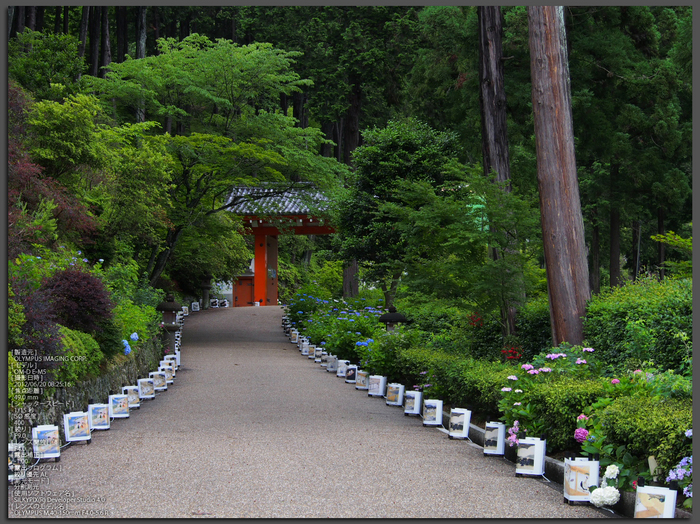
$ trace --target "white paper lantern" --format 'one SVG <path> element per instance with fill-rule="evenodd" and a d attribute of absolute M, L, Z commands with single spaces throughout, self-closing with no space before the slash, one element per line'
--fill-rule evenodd
<path fill-rule="evenodd" d="M 336 376 L 339 377 L 344 378 L 346 375 L 346 370 L 348 365 L 350 361 L 348 360 L 344 360 L 340 359 L 338 360 Z"/>
<path fill-rule="evenodd" d="M 176 358 L 177 365 L 177 369 L 181 367 L 181 354 L 180 350 L 175 350 L 174 354 Z"/>
<path fill-rule="evenodd" d="M 328 355 L 326 351 L 322 350 L 321 353 L 320 361 L 320 365 L 322 368 L 326 368 L 327 366 Z"/>
<path fill-rule="evenodd" d="M 345 382 L 348 383 L 356 383 L 356 375 L 358 367 L 357 365 L 348 365 L 346 366 L 345 377 Z"/>
<path fill-rule="evenodd" d="M 155 394 L 154 383 L 153 378 L 146 378 L 138 379 L 137 383 L 139 392 L 140 399 L 155 399 Z"/>
<path fill-rule="evenodd" d="M 316 352 L 317 348 L 316 345 L 310 344 L 309 346 L 308 357 L 311 361 L 312 360 L 316 359 Z"/>
<path fill-rule="evenodd" d="M 155 371 L 149 373 L 149 377 L 153 379 L 153 386 L 155 391 L 163 391 L 167 390 L 167 378 L 165 372 L 161 371 Z"/>
<path fill-rule="evenodd" d="M 637 486 L 635 498 L 634 514 L 634 518 L 674 518 L 677 495 L 676 491 L 668 488 L 649 486 Z"/>
<path fill-rule="evenodd" d="M 538 438 L 530 437 L 519 439 L 516 466 L 516 475 L 527 475 L 540 476 L 544 475 L 545 465 L 546 441 Z"/>
<path fill-rule="evenodd" d="M 91 430 L 109 430 L 110 428 L 109 408 L 108 404 L 90 404 L 88 407 L 88 414 L 89 426 Z"/>
<path fill-rule="evenodd" d="M 572 459 L 568 457 L 564 459 L 564 478 L 563 491 L 565 500 L 569 502 L 590 502 L 590 493 L 589 486 L 599 486 L 599 469 L 600 465 L 599 461 L 590 460 L 586 457 L 581 457 Z"/>
<path fill-rule="evenodd" d="M 338 360 L 336 356 L 332 355 L 328 355 L 326 370 L 328 372 L 337 373 L 338 365 Z"/>
<path fill-rule="evenodd" d="M 59 430 L 58 426 L 52 425 L 40 425 L 32 428 L 33 453 L 35 459 L 55 458 L 57 462 L 60 461 L 60 449 Z"/>
<path fill-rule="evenodd" d="M 166 385 L 169 384 L 173 384 L 174 382 L 175 374 L 173 369 L 171 365 L 163 365 L 159 366 L 158 371 L 164 372 L 166 376 Z"/>
<path fill-rule="evenodd" d="M 64 427 L 64 433 L 66 442 L 72 442 L 85 441 L 89 444 L 91 440 L 91 437 L 88 412 L 72 412 L 63 415 Z"/>
<path fill-rule="evenodd" d="M 485 455 L 504 455 L 505 451 L 505 438 L 506 428 L 504 423 L 490 421 L 485 423 L 484 442 L 483 450 Z"/>
<path fill-rule="evenodd" d="M 22 481 L 26 478 L 26 452 L 24 444 L 20 443 L 8 443 L 8 482 L 11 483 Z"/>
<path fill-rule="evenodd" d="M 405 391 L 404 398 L 405 398 L 404 409 L 404 415 L 421 415 L 422 399 L 422 391 L 417 391 L 411 390 L 409 391 Z"/>
<path fill-rule="evenodd" d="M 386 404 L 393 406 L 402 406 L 403 402 L 405 387 L 403 384 L 392 383 L 387 385 L 386 394 Z"/>
<path fill-rule="evenodd" d="M 442 426 L 442 421 L 443 415 L 442 413 L 443 401 L 436 399 L 425 399 L 423 402 L 423 426 Z"/>
<path fill-rule="evenodd" d="M 315 354 L 314 362 L 320 364 L 322 360 L 322 355 L 323 351 L 321 347 L 315 346 L 314 347 L 314 356 Z"/>
<path fill-rule="evenodd" d="M 368 390 L 368 396 L 373 397 L 379 397 L 383 398 L 386 393 L 386 377 L 378 375 L 370 375 L 369 379 Z"/>
<path fill-rule="evenodd" d="M 355 388 L 358 390 L 369 390 L 369 372 L 364 370 L 357 370 L 356 377 L 356 381 Z"/>
<path fill-rule="evenodd" d="M 298 343 L 298 336 L 299 334 L 297 330 L 295 329 L 294 328 L 291 332 L 291 337 L 290 339 L 291 343 L 296 344 Z"/>
<path fill-rule="evenodd" d="M 304 341 L 300 344 L 300 349 L 302 357 L 303 356 L 307 356 L 308 358 L 309 352 L 309 346 L 308 342 Z"/>
<path fill-rule="evenodd" d="M 469 440 L 469 429 L 471 417 L 471 411 L 463 408 L 452 408 L 450 412 L 450 417 L 448 425 L 448 437 L 451 439 L 465 439 Z"/>
<path fill-rule="evenodd" d="M 140 403 L 139 388 L 136 384 L 136 386 L 126 386 L 122 387 L 122 393 L 127 395 L 129 407 L 131 409 L 140 409 Z"/>
<path fill-rule="evenodd" d="M 129 418 L 129 413 L 128 396 L 123 394 L 119 394 L 117 395 L 109 395 L 108 400 L 109 411 L 109 415 L 112 419 L 119 418 Z"/>

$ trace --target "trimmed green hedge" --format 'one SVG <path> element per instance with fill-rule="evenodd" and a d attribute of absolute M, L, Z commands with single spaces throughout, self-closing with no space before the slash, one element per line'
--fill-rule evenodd
<path fill-rule="evenodd" d="M 653 279 L 641 279 L 636 282 L 602 293 L 590 301 L 584 321 L 584 335 L 589 345 L 595 348 L 599 359 L 617 371 L 625 371 L 627 367 L 633 369 L 644 361 L 651 360 L 658 368 L 693 373 L 686 360 L 692 356 L 692 345 L 686 345 L 682 339 L 682 332 L 692 341 L 692 279 L 676 280 L 667 279 L 660 282 Z"/>

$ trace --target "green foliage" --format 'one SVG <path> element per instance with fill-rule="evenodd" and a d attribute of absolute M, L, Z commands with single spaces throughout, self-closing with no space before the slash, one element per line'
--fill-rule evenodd
<path fill-rule="evenodd" d="M 639 279 L 634 283 L 594 296 L 589 304 L 584 322 L 584 335 L 588 343 L 595 348 L 599 359 L 618 372 L 637 367 L 643 360 L 652 360 L 659 368 L 679 371 L 684 360 L 691 357 L 692 347 L 689 342 L 692 335 L 692 281 L 686 279 L 657 281 L 653 279 Z M 682 332 L 689 338 L 679 337 Z"/>
<path fill-rule="evenodd" d="M 25 376 L 23 372 L 21 364 L 14 358 L 11 352 L 8 352 L 8 408 L 18 408 L 24 405 L 24 393 L 15 394 L 15 388 L 19 388 L 20 390 L 25 387 Z"/>
<path fill-rule="evenodd" d="M 625 445 L 629 453 L 642 457 L 655 456 L 662 472 L 665 472 L 679 462 L 681 458 L 692 454 L 692 445 L 685 437 L 685 431 L 692 427 L 692 403 L 686 400 L 662 399 L 634 395 L 620 397 L 597 413 L 608 442 L 614 447 Z"/>
<path fill-rule="evenodd" d="M 521 307 L 517 310 L 516 325 L 517 339 L 523 352 L 521 360 L 525 362 L 532 360 L 535 356 L 541 352 L 542 348 L 550 346 L 552 342 L 550 315 L 548 297 L 545 295 L 534 299 L 529 300 Z"/>
<path fill-rule="evenodd" d="M 129 340 L 130 335 L 136 331 L 140 339 L 147 339 L 159 332 L 159 325 L 162 318 L 162 314 L 156 310 L 154 306 L 148 305 L 137 305 L 128 299 L 123 299 L 113 308 L 114 323 L 117 327 L 122 340 Z"/>
<path fill-rule="evenodd" d="M 74 94 L 78 88 L 75 81 L 85 69 L 85 64 L 82 57 L 78 56 L 78 39 L 71 34 L 53 33 L 48 31 L 38 32 L 25 28 L 24 32 L 19 34 L 8 42 L 8 73 L 10 77 L 16 80 L 26 89 L 32 92 L 37 100 L 49 99 L 54 100 L 60 100 L 67 95 Z"/>
<path fill-rule="evenodd" d="M 323 296 L 328 296 L 335 299 L 342 297 L 343 275 L 343 261 L 324 261 L 321 267 L 315 273 L 312 277 L 321 289 Z"/>
<path fill-rule="evenodd" d="M 69 329 L 65 327 L 61 326 L 59 330 L 64 351 L 65 359 L 61 364 L 56 373 L 56 381 L 63 382 L 75 386 L 81 381 L 98 376 L 104 356 L 97 341 L 89 334 L 79 331 Z"/>
<path fill-rule="evenodd" d="M 678 250 L 688 260 L 674 261 L 666 261 L 665 265 L 676 278 L 692 278 L 692 237 L 688 238 L 683 238 L 671 231 L 665 234 L 652 235 L 651 239 L 668 245 Z"/>
<path fill-rule="evenodd" d="M 25 319 L 23 311 L 23 306 L 12 299 L 15 295 L 10 284 L 8 283 L 8 349 L 20 348 L 22 346 L 23 342 L 21 334 L 22 332 L 22 327 L 25 322 Z"/>

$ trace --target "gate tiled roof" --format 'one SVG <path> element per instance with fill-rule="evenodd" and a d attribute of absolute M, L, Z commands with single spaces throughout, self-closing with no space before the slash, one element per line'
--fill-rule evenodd
<path fill-rule="evenodd" d="M 246 186 L 244 187 L 234 187 L 228 198 L 229 203 L 233 200 L 239 201 L 228 209 L 233 213 L 239 215 L 257 215 L 272 216 L 303 215 L 316 213 L 327 207 L 328 198 L 322 193 L 314 188 L 310 187 L 277 188 L 262 186 L 252 187 Z"/>

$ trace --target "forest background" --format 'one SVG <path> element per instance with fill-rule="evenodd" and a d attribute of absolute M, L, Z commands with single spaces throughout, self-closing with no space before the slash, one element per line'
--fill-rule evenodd
<path fill-rule="evenodd" d="M 373 293 L 434 331 L 468 332 L 475 318 L 495 327 L 477 346 L 491 355 L 505 347 L 541 346 L 552 334 L 544 322 L 536 341 L 527 340 L 504 320 L 503 307 L 542 311 L 547 302 L 533 122 L 527 8 L 501 7 L 510 192 L 484 174 L 479 65 L 480 34 L 476 7 L 259 7 L 237 6 L 185 7 L 15 7 L 8 9 L 8 233 L 10 348 L 41 344 L 47 353 L 60 352 L 67 328 L 96 340 L 103 357 L 114 355 L 137 323 L 145 331 L 165 290 L 182 298 L 199 297 L 203 279 L 227 280 L 246 269 L 253 254 L 239 219 L 227 211 L 231 186 L 267 184 L 279 188 L 314 186 L 329 195 L 331 208 L 317 210 L 336 222 L 340 234 L 314 237 L 280 236 L 280 298 L 285 303 L 303 286 L 313 284 L 336 298 Z M 586 7 L 564 8 L 578 179 L 586 240 L 590 291 L 595 296 L 633 281 L 689 276 L 692 228 L 691 188 L 692 8 L 685 6 Z M 489 246 L 507 254 L 500 258 L 489 255 Z"/>

